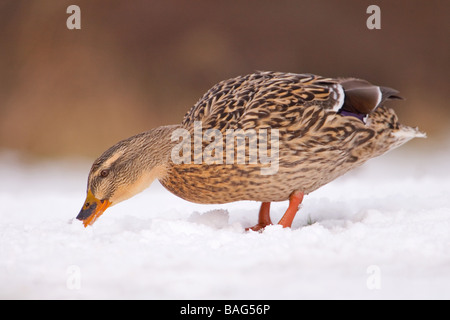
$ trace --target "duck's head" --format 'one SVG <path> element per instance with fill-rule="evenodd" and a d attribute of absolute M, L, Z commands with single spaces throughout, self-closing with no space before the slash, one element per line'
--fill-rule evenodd
<path fill-rule="evenodd" d="M 76 218 L 83 221 L 85 227 L 93 224 L 96 220 L 107 208 L 132 197 L 147 188 L 155 179 L 163 176 L 165 171 L 166 164 L 164 160 L 163 148 L 161 147 L 162 139 L 154 130 L 134 136 L 125 140 L 121 141 L 104 152 L 93 164 L 88 177 L 87 194 L 83 207 Z"/>

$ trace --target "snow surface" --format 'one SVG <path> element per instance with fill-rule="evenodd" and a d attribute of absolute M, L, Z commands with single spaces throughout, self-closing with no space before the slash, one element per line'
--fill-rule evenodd
<path fill-rule="evenodd" d="M 0 159 L 0 298 L 5 299 L 216 299 L 301 299 L 330 298 L 383 299 L 450 298 L 450 151 L 420 153 L 398 150 L 374 160 L 305 197 L 291 230 L 271 225 L 263 233 L 245 232 L 244 228 L 256 224 L 259 203 L 253 202 L 240 202 L 222 205 L 200 205 L 187 202 L 174 196 L 157 183 L 138 196 L 107 210 L 94 226 L 86 229 L 75 218 L 84 202 L 87 174 L 91 163 L 69 161 L 28 164 L 14 153 L 1 153 Z M 288 204 L 284 202 L 272 205 L 272 221 L 280 219 Z"/>

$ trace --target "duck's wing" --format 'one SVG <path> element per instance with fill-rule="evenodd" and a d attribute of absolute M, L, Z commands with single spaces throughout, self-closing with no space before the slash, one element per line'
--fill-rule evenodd
<path fill-rule="evenodd" d="M 277 128 L 285 126 L 292 121 L 298 121 L 307 106 L 315 105 L 322 109 L 337 111 L 343 103 L 344 99 L 342 88 L 336 79 L 326 78 L 314 75 L 271 72 L 259 72 L 252 74 L 238 77 L 220 82 L 207 91 L 203 97 L 188 111 L 183 121 L 183 127 L 188 128 L 193 126 L 195 121 L 201 121 L 203 128 L 213 128 L 222 131 L 227 129 L 266 128 Z"/>
<path fill-rule="evenodd" d="M 397 91 L 393 89 L 375 86 L 364 80 L 350 78 L 344 79 L 327 78 L 310 74 L 299 74 L 275 72 L 259 72 L 252 74 L 238 77 L 220 82 L 207 91 L 203 97 L 189 110 L 183 121 L 183 126 L 191 129 L 196 121 L 201 122 L 203 129 L 217 129 L 223 132 L 227 129 L 285 128 L 295 123 L 296 128 L 303 123 L 311 122 L 307 119 L 323 116 L 324 113 L 340 113 L 344 116 L 355 116 L 362 121 L 363 117 L 371 112 L 384 100 L 398 98 Z"/>

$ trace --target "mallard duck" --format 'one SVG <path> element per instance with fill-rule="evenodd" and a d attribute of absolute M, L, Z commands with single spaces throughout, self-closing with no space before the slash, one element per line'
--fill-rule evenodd
<path fill-rule="evenodd" d="M 365 80 L 353 78 L 328 78 L 311 74 L 300 74 L 276 72 L 257 72 L 220 82 L 207 91 L 187 113 L 181 124 L 158 127 L 123 140 L 106 150 L 93 164 L 88 176 L 87 197 L 77 219 L 82 220 L 85 227 L 92 225 L 107 208 L 131 197 L 145 189 L 156 179 L 170 192 L 188 201 L 205 204 L 217 204 L 246 200 L 262 202 L 257 223 L 251 230 L 261 230 L 272 223 L 270 217 L 270 202 L 289 200 L 289 206 L 279 223 L 284 227 L 290 227 L 304 195 L 310 193 L 368 160 L 399 146 L 416 137 L 426 137 L 417 129 L 400 124 L 394 111 L 383 104 L 388 100 L 401 99 L 396 90 L 372 84 Z M 230 142 L 220 141 L 230 132 L 244 133 L 244 143 Z M 273 164 L 263 160 L 262 153 L 252 153 L 250 146 L 254 143 L 272 155 Z M 185 137 L 196 134 L 198 129 L 197 136 L 182 143 Z M 237 162 L 238 155 L 243 150 L 245 156 Z M 246 136 L 247 131 L 255 134 Z"/>

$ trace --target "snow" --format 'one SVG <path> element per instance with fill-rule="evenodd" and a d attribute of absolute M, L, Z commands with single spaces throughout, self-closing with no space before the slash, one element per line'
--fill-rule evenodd
<path fill-rule="evenodd" d="M 256 224 L 259 203 L 253 202 L 240 202 L 222 205 L 200 205 L 187 202 L 174 196 L 157 183 L 138 196 L 107 210 L 92 227 L 85 228 L 75 218 L 84 202 L 87 174 L 91 164 L 86 161 L 68 161 L 28 163 L 19 155 L 9 152 L 0 153 L 0 299 L 298 299 L 391 299 L 450 299 L 450 156 L 449 147 L 440 151 L 416 152 L 403 148 L 376 159 L 306 196 L 291 230 L 271 225 L 263 233 L 245 232 L 244 228 Z M 288 203 L 275 203 L 272 207 L 272 221 L 280 219 Z"/>

